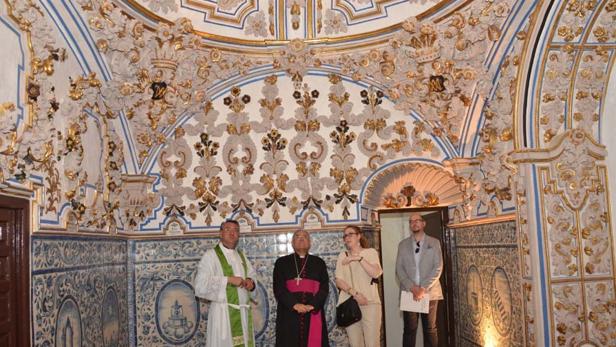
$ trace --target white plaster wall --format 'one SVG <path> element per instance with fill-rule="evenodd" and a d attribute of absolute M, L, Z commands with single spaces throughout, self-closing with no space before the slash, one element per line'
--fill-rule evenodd
<path fill-rule="evenodd" d="M 19 107 L 18 92 L 16 87 L 18 78 L 21 78 L 21 83 L 23 83 L 23 76 L 19 76 L 19 65 L 25 57 L 23 55 L 20 46 L 18 34 L 15 31 L 19 32 L 17 28 L 4 16 L 0 20 L 0 42 L 2 42 L 2 47 L 0 50 L 0 103 L 11 102 Z M 6 13 L 4 2 L 0 2 L 0 13 Z"/>
<path fill-rule="evenodd" d="M 616 70 L 612 64 L 610 79 L 608 83 L 606 96 L 600 120 L 601 134 L 601 143 L 607 147 L 608 157 L 607 155 L 608 178 L 608 184 L 610 203 L 610 213 L 612 224 L 612 241 L 616 243 L 616 228 L 614 224 L 614 213 L 616 210 L 616 136 L 613 135 L 616 128 Z M 616 258 L 616 247 L 612 247 L 614 254 Z"/>
<path fill-rule="evenodd" d="M 409 234 L 408 225 L 405 221 L 408 220 L 408 213 L 389 213 L 387 214 L 381 214 L 380 217 L 382 227 L 381 236 L 382 263 L 383 268 L 384 292 L 385 321 L 387 346 L 400 346 L 402 337 L 403 324 L 401 311 L 399 309 L 399 285 L 395 273 L 395 263 L 398 243 Z"/>

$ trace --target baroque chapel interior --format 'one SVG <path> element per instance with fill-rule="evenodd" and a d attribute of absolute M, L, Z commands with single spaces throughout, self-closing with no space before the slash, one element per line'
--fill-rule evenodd
<path fill-rule="evenodd" d="M 294 230 L 307 229 L 313 242 L 310 252 L 326 262 L 331 283 L 324 311 L 330 346 L 350 346 L 345 330 L 335 325 L 338 294 L 334 274 L 337 256 L 344 250 L 344 226 L 357 225 L 379 254 L 385 272 L 378 285 L 383 304 L 382 346 L 401 347 L 402 324 L 395 264 L 398 243 L 409 235 L 408 215 L 419 211 L 428 222 L 427 233 L 440 239 L 445 267 L 440 279 L 445 297 L 439 308 L 439 346 L 616 346 L 616 235 L 611 217 L 616 195 L 616 140 L 608 129 L 616 129 L 616 0 L 12 0 L 0 1 L 0 322 L 0 346 L 204 346 L 206 337 L 208 302 L 195 297 L 193 281 L 200 256 L 218 243 L 220 223 L 231 218 L 240 222 L 240 245 L 257 274 L 252 311 L 256 346 L 275 346 L 276 304 L 271 281 L 275 259 L 293 252 L 291 241 Z"/>

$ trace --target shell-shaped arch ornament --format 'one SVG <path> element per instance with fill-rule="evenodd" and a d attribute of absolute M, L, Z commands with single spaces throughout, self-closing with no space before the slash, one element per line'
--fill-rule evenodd
<path fill-rule="evenodd" d="M 375 174 L 368 184 L 363 202 L 364 206 L 375 208 L 392 208 L 413 207 L 446 206 L 455 204 L 462 200 L 462 194 L 452 175 L 444 169 L 435 165 L 418 162 L 405 162 L 392 165 Z"/>

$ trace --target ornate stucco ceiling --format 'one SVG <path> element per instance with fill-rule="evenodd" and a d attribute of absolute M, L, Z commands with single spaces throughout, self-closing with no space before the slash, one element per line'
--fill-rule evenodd
<path fill-rule="evenodd" d="M 272 0 L 226 0 L 222 1 L 190 0 L 181 2 L 169 0 L 124 0 L 122 4 L 126 11 L 145 20 L 152 25 L 159 22 L 172 23 L 181 18 L 187 18 L 191 21 L 196 32 L 211 43 L 224 43 L 232 45 L 247 45 L 259 47 L 270 47 L 282 44 L 293 39 L 301 39 L 313 43 L 326 43 L 351 44 L 367 40 L 372 41 L 399 29 L 403 21 L 410 17 L 421 19 L 438 16 L 451 11 L 467 1 L 397 0 L 355 0 L 317 1 L 295 0 L 288 1 Z"/>
<path fill-rule="evenodd" d="M 42 221 L 61 228 L 69 221 L 81 227 L 159 230 L 170 217 L 179 218 L 196 230 L 205 230 L 227 216 L 245 212 L 264 227 L 286 219 L 288 225 L 298 224 L 305 209 L 320 209 L 326 223 L 362 222 L 377 203 L 361 201 L 367 178 L 399 160 L 421 159 L 441 169 L 444 161 L 479 156 L 479 164 L 468 171 L 456 172 L 456 181 L 469 205 L 458 213 L 461 219 L 476 213 L 492 213 L 512 206 L 511 176 L 515 171 L 508 154 L 524 130 L 514 116 L 519 112 L 520 60 L 530 58 L 528 36 L 536 37 L 538 2 L 503 0 L 496 1 L 394 2 L 286 2 L 288 8 L 272 1 L 274 34 L 269 33 L 269 2 L 178 2 L 77 0 L 60 4 L 8 1 L 1 7 L 15 27 L 6 34 L 18 55 L 12 66 L 21 93 L 2 87 L 16 102 L 2 103 L 2 176 L 17 182 L 30 182 L 41 191 Z M 348 5 L 356 12 L 382 11 L 361 23 L 345 19 L 347 31 L 333 32 L 327 15 L 353 16 L 343 10 Z M 585 66 L 597 61 L 608 62 L 587 53 L 578 59 L 582 78 L 602 75 Z M 242 27 L 224 26 L 207 13 L 234 13 Z M 610 18 L 611 6 L 593 8 L 579 14 L 598 16 L 600 26 Z M 279 134 L 287 143 L 277 156 L 263 147 Z M 254 24 L 263 12 L 267 35 L 260 37 Z M 278 161 L 287 163 L 286 168 L 267 171 L 267 165 Z M 595 90 L 604 78 L 591 85 L 590 96 L 600 96 Z M 596 29 L 597 42 L 611 36 Z M 565 27 L 558 34 L 575 38 L 579 30 L 568 35 Z M 204 147 L 217 145 L 208 159 Z M 590 102 L 580 94 L 580 107 Z M 546 117 L 549 127 L 559 121 Z M 566 53 L 569 44 L 556 44 Z M 559 61 L 557 51 L 548 62 Z M 265 222 L 263 215 L 278 216 Z M 559 98 L 546 98 L 546 105 Z M 321 12 L 322 30 L 317 29 Z"/>
<path fill-rule="evenodd" d="M 15 151 L 3 174 L 25 180 L 30 170 L 42 171 L 45 198 L 42 220 L 63 228 L 68 224 L 82 228 L 118 228 L 125 231 L 158 231 L 173 219 L 189 230 L 207 230 L 228 216 L 241 214 L 259 227 L 298 224 L 306 210 L 318 210 L 326 223 L 365 222 L 369 210 L 386 202 L 361 201 L 369 177 L 396 160 L 420 159 L 442 171 L 442 162 L 464 156 L 473 151 L 485 98 L 493 86 L 493 67 L 514 36 L 514 29 L 527 19 L 516 14 L 529 9 L 524 2 L 502 1 L 388 2 L 285 2 L 287 8 L 274 1 L 274 34 L 259 36 L 253 24 L 260 12 L 269 8 L 269 2 L 217 2 L 89 1 L 81 0 L 60 5 L 10 2 L 6 12 L 29 34 L 32 74 L 27 83 L 31 120 L 14 115 L 18 128 L 28 123 L 43 131 L 27 132 L 22 154 Z M 334 32 L 327 16 L 357 16 L 373 11 L 363 22 L 345 21 L 349 30 Z M 241 27 L 234 28 L 213 14 L 233 13 Z M 415 180 L 417 192 L 431 192 L 430 180 Z M 371 182 L 383 192 L 390 182 Z M 350 5 L 355 14 L 344 13 Z M 506 191 L 507 184 L 493 189 Z"/>

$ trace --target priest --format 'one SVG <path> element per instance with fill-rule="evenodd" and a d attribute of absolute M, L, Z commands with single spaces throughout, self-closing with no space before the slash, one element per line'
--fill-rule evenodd
<path fill-rule="evenodd" d="M 325 318 L 325 304 L 329 289 L 329 282 L 327 270 L 325 263 L 322 259 L 314 255 L 309 254 L 311 243 L 309 234 L 303 230 L 298 230 L 293 234 L 292 243 L 294 253 L 280 258 L 275 262 L 273 284 L 275 297 L 277 301 L 276 336 L 276 347 L 296 346 L 301 347 L 316 347 L 329 346 L 327 328 Z"/>
<path fill-rule="evenodd" d="M 250 292 L 254 291 L 256 274 L 253 267 L 244 254 L 236 249 L 239 239 L 239 222 L 232 220 L 227 220 L 220 227 L 220 242 L 213 248 L 206 251 L 199 264 L 194 282 L 195 295 L 211 301 L 208 311 L 207 338 L 206 347 L 255 347 Z"/>

